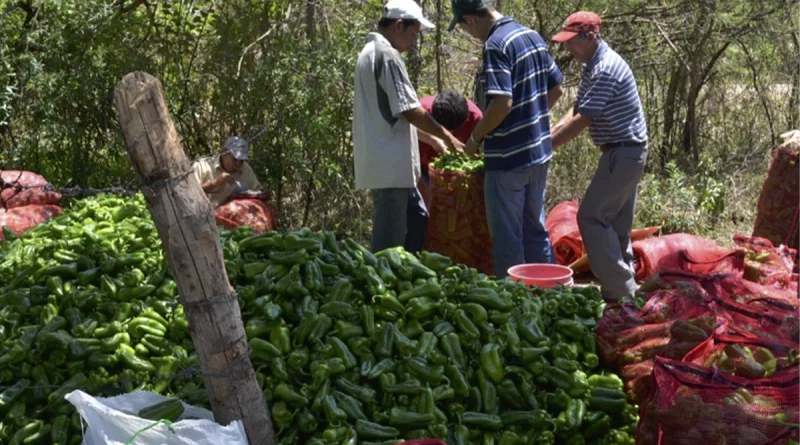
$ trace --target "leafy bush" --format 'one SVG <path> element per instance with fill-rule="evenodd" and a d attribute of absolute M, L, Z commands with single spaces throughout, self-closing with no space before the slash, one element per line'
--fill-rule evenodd
<path fill-rule="evenodd" d="M 661 226 L 663 233 L 685 232 L 703 234 L 713 229 L 725 211 L 726 191 L 722 183 L 717 180 L 712 169 L 715 163 L 710 157 L 704 156 L 701 161 L 694 176 L 690 176 L 678 168 L 675 162 L 668 163 L 662 178 L 657 177 L 652 173 L 647 173 L 640 183 L 635 226 L 639 227 L 652 226 Z"/>

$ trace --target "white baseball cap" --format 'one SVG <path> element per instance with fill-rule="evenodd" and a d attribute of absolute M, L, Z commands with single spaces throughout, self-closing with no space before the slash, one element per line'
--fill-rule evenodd
<path fill-rule="evenodd" d="M 424 17 L 422 9 L 414 0 L 391 0 L 382 7 L 382 15 L 384 18 L 395 19 L 410 19 L 419 21 L 423 29 L 431 29 L 436 28 L 434 24 Z"/>
<path fill-rule="evenodd" d="M 235 159 L 243 161 L 249 161 L 249 143 L 242 138 L 235 136 L 227 138 L 224 148 L 228 150 L 234 157 Z"/>

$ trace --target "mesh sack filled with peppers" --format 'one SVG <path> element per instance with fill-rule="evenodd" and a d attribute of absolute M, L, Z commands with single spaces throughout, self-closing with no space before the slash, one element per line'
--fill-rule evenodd
<path fill-rule="evenodd" d="M 798 440 L 799 403 L 798 368 L 780 372 L 768 378 L 750 379 L 728 375 L 711 368 L 657 357 L 653 373 L 655 388 L 650 399 L 642 411 L 642 418 L 637 435 L 637 443 L 641 445 L 673 445 L 705 443 L 713 444 L 782 445 L 796 445 Z"/>
<path fill-rule="evenodd" d="M 430 185 L 420 182 L 430 215 L 427 226 L 425 249 L 450 257 L 454 262 L 475 268 L 480 272 L 493 273 L 491 249 L 492 242 L 487 223 L 484 202 L 484 194 L 483 159 L 451 154 L 436 159 L 430 168 Z"/>
<path fill-rule="evenodd" d="M 402 438 L 441 437 L 460 443 L 632 443 L 637 410 L 626 402 L 619 377 L 599 372 L 592 330 L 603 309 L 597 289 L 532 291 L 510 281 L 496 281 L 435 254 L 412 255 L 395 248 L 374 255 L 350 238 L 339 243 L 330 232 L 316 233 L 306 228 L 297 232 L 254 235 L 249 227 L 220 232 L 228 275 L 238 291 L 256 375 L 270 404 L 279 444 L 393 443 Z M 101 397 L 143 389 L 179 398 L 190 404 L 208 406 L 182 307 L 177 302 L 176 284 L 168 272 L 157 233 L 140 195 L 132 199 L 103 196 L 80 201 L 62 215 L 25 233 L 20 239 L 0 244 L 0 441 L 12 443 L 81 443 L 81 422 L 76 412 L 62 397 L 77 388 Z"/>

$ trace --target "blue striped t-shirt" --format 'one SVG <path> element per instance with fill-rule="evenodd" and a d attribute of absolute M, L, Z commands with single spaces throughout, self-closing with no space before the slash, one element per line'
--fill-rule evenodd
<path fill-rule="evenodd" d="M 593 118 L 589 126 L 589 132 L 594 144 L 598 145 L 622 142 L 635 142 L 639 143 L 647 141 L 647 131 L 645 119 L 633 73 L 627 63 L 602 40 L 590 63 L 584 66 L 576 100 L 576 108 L 579 113 Z"/>
<path fill-rule="evenodd" d="M 503 17 L 492 26 L 484 48 L 483 89 L 487 98 L 494 96 L 512 96 L 512 110 L 499 126 L 487 135 L 484 142 L 485 170 L 510 170 L 529 165 L 544 163 L 552 157 L 549 112 L 547 97 L 548 90 L 562 83 L 563 76 L 547 50 L 547 45 L 538 33 L 519 24 L 510 17 Z"/>

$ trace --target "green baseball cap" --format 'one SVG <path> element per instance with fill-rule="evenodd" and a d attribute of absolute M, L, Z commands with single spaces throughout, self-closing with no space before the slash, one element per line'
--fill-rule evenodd
<path fill-rule="evenodd" d="M 451 3 L 454 16 L 450 23 L 448 31 L 452 31 L 458 22 L 462 19 L 464 15 L 474 12 L 488 4 L 488 0 L 451 0 Z"/>

